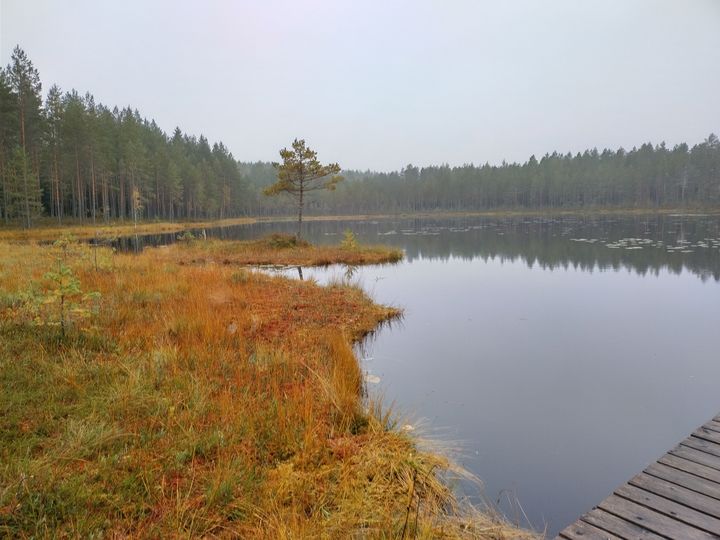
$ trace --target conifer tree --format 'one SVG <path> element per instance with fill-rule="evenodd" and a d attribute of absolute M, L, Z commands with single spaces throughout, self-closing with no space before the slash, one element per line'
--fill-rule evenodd
<path fill-rule="evenodd" d="M 11 217 L 9 209 L 10 169 L 10 162 L 13 158 L 13 154 L 17 144 L 19 130 L 18 125 L 17 100 L 13 93 L 6 70 L 0 69 L 0 217 L 7 223 Z"/>
<path fill-rule="evenodd" d="M 322 165 L 317 158 L 317 153 L 308 147 L 304 140 L 295 139 L 292 144 L 292 149 L 284 148 L 279 152 L 283 163 L 273 163 L 273 167 L 277 170 L 277 182 L 267 187 L 263 192 L 267 195 L 275 195 L 281 193 L 288 193 L 296 199 L 298 212 L 298 226 L 297 239 L 302 238 L 302 227 L 303 209 L 306 193 L 319 190 L 335 190 L 336 186 L 343 178 L 338 174 L 342 168 L 336 163 Z"/>
<path fill-rule="evenodd" d="M 31 226 L 33 218 L 40 213 L 41 207 L 38 163 L 42 129 L 41 106 L 41 84 L 38 72 L 22 49 L 17 45 L 11 56 L 11 61 L 6 73 L 16 101 L 19 127 L 19 141 L 21 153 L 15 153 L 14 162 L 22 168 L 20 179 L 15 171 L 14 177 L 16 184 L 10 191 L 21 198 L 20 210 L 26 229 Z"/>

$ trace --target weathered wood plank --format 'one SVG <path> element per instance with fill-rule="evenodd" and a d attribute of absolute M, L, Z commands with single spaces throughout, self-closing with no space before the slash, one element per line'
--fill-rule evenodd
<path fill-rule="evenodd" d="M 717 536 L 686 524 L 641 505 L 615 495 L 612 495 L 600 503 L 599 508 L 665 537 L 692 540 L 718 540 Z"/>
<path fill-rule="evenodd" d="M 642 505 L 671 518 L 682 522 L 688 525 L 702 530 L 706 532 L 720 536 L 720 519 L 715 518 L 704 513 L 691 508 L 632 485 L 626 484 L 617 489 L 615 494 L 629 500 Z"/>
<path fill-rule="evenodd" d="M 662 479 L 642 473 L 630 480 L 629 484 L 633 485 L 655 494 L 685 505 L 712 516 L 716 518 L 720 519 L 720 501 L 697 492 L 672 483 Z"/>
<path fill-rule="evenodd" d="M 580 517 L 574 524 L 565 528 L 558 537 L 566 540 L 616 538 L 624 540 L 637 539 L 651 540 L 670 539 L 681 539 L 696 540 L 713 538 L 720 539 L 720 414 L 698 429 L 657 461 L 638 474 L 589 512 Z"/>
<path fill-rule="evenodd" d="M 692 436 L 681 442 L 681 446 L 686 446 L 692 448 L 720 457 L 720 444 L 715 443 Z"/>
<path fill-rule="evenodd" d="M 623 539 L 652 540 L 664 540 L 664 537 L 659 536 L 635 524 L 596 508 L 581 517 L 580 520 L 612 533 Z"/>
<path fill-rule="evenodd" d="M 676 484 L 696 492 L 701 493 L 716 499 L 720 500 L 720 488 L 717 484 L 711 483 L 697 476 L 657 463 L 655 463 L 646 468 L 644 472 L 651 475 Z"/>
<path fill-rule="evenodd" d="M 669 452 L 670 454 L 718 470 L 720 470 L 720 456 L 715 456 L 699 450 L 680 445 Z"/>
<path fill-rule="evenodd" d="M 625 540 L 625 539 L 611 534 L 603 530 L 581 521 L 577 521 L 564 529 L 559 535 L 558 538 L 570 540 Z"/>
<path fill-rule="evenodd" d="M 715 443 L 720 444 L 720 433 L 713 431 L 703 427 L 701 427 L 692 434 L 693 436 L 710 441 Z"/>
<path fill-rule="evenodd" d="M 658 462 L 706 479 L 709 481 L 720 484 L 720 471 L 670 454 L 667 454 L 659 459 Z"/>

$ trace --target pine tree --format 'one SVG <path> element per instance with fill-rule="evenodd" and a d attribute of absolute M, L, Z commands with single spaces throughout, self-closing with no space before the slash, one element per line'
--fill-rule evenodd
<path fill-rule="evenodd" d="M 0 216 L 7 223 L 10 218 L 9 198 L 10 178 L 10 162 L 13 158 L 13 154 L 18 144 L 19 126 L 18 122 L 17 99 L 13 93 L 9 78 L 5 70 L 0 69 Z"/>
<path fill-rule="evenodd" d="M 22 185 L 20 190 L 10 188 L 16 193 L 20 191 L 22 199 L 21 213 L 25 227 L 30 228 L 33 218 L 39 214 L 42 208 L 40 199 L 41 193 L 39 182 L 39 154 L 42 130 L 41 105 L 41 84 L 38 72 L 23 50 L 16 46 L 11 56 L 11 62 L 7 69 L 7 74 L 17 105 L 19 128 L 19 142 L 22 153 L 15 156 L 16 165 L 19 158 L 22 169 L 22 173 L 20 181 Z M 20 179 L 15 175 L 16 182 Z"/>
<path fill-rule="evenodd" d="M 45 141 L 47 146 L 47 158 L 50 182 L 50 214 L 57 218 L 59 224 L 63 220 L 63 191 L 61 160 L 61 133 L 64 110 L 61 90 L 57 85 L 53 85 L 48 92 L 45 105 L 46 133 Z"/>
<path fill-rule="evenodd" d="M 343 178 L 338 174 L 342 168 L 336 163 L 322 165 L 317 159 L 317 153 L 308 147 L 304 140 L 295 139 L 292 144 L 292 149 L 284 148 L 280 151 L 283 163 L 272 163 L 277 172 L 277 182 L 263 190 L 266 195 L 275 195 L 281 193 L 287 193 L 296 198 L 298 210 L 298 226 L 297 239 L 302 238 L 302 223 L 304 200 L 306 193 L 318 190 L 335 190 L 336 186 Z"/>

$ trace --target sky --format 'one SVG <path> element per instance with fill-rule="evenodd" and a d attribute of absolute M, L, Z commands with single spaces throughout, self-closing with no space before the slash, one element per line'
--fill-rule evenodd
<path fill-rule="evenodd" d="M 291 0 L 122 0 L 0 0 L 0 61 L 6 66 L 16 43 L 24 49 L 39 70 L 46 91 L 54 82 L 64 90 L 89 91 L 106 106 L 132 106 L 170 133 L 174 128 L 222 142 L 242 161 L 277 160 L 277 152 L 296 138 L 304 138 L 323 161 L 339 162 L 346 169 L 397 170 L 409 163 L 417 165 L 523 161 L 533 154 L 638 146 L 644 142 L 697 143 L 720 130 L 720 0 Z"/>

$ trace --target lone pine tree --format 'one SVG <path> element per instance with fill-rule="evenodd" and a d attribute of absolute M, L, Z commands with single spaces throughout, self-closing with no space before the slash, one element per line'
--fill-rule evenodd
<path fill-rule="evenodd" d="M 264 191 L 265 195 L 276 195 L 280 193 L 287 193 L 296 198 L 298 207 L 298 224 L 297 239 L 302 238 L 302 222 L 305 194 L 312 191 L 327 189 L 334 190 L 336 186 L 343 178 L 338 174 L 342 168 L 336 163 L 322 165 L 317 158 L 317 152 L 307 147 L 304 140 L 295 139 L 292 144 L 292 149 L 284 148 L 279 152 L 283 163 L 273 163 L 273 167 L 277 170 L 277 182 L 267 187 Z"/>

